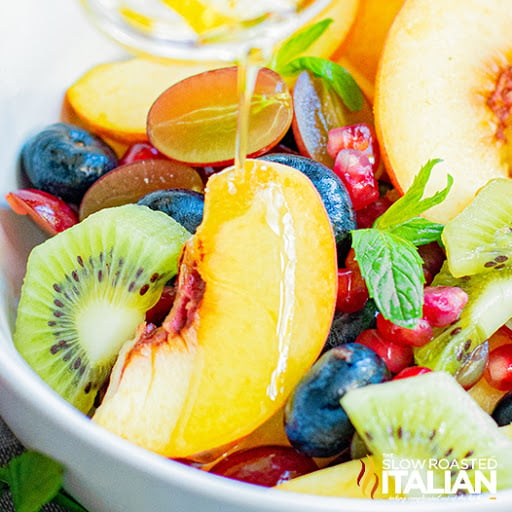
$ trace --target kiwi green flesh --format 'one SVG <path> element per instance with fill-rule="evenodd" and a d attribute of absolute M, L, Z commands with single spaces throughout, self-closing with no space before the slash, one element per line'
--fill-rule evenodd
<path fill-rule="evenodd" d="M 350 391 L 341 399 L 341 404 L 356 429 L 382 468 L 401 465 L 400 460 L 406 460 L 417 467 L 432 470 L 436 481 L 444 491 L 444 469 L 448 463 L 453 470 L 451 477 L 452 485 L 458 474 L 457 465 L 474 482 L 475 470 L 481 471 L 490 481 L 490 468 L 486 468 L 487 461 L 492 460 L 487 466 L 497 464 L 496 485 L 498 489 L 512 488 L 512 441 L 503 434 L 489 415 L 485 413 L 452 376 L 444 372 L 431 372 L 410 378 L 371 385 Z"/>
<path fill-rule="evenodd" d="M 93 405 L 95 396 L 107 378 L 121 346 L 135 335 L 137 325 L 144 320 L 146 311 L 156 303 L 166 282 L 176 274 L 182 247 L 190 235 L 182 226 L 165 214 L 140 205 L 131 204 L 101 210 L 70 229 L 56 235 L 33 249 L 28 259 L 26 273 L 21 292 L 13 340 L 16 347 L 27 362 L 54 390 L 84 413 L 88 413 Z"/>
<path fill-rule="evenodd" d="M 424 346 L 414 349 L 414 358 L 417 365 L 429 367 L 434 370 L 442 370 L 455 375 L 471 357 L 477 347 L 486 341 L 489 337 L 512 317 L 512 268 L 507 267 L 495 272 L 478 274 L 456 278 L 451 275 L 445 262 L 441 272 L 434 278 L 433 285 L 458 286 L 467 292 L 469 299 L 458 321 L 446 328 L 436 329 L 432 340 Z"/>
<path fill-rule="evenodd" d="M 474 200 L 456 217 L 445 225 L 442 236 L 445 247 L 450 271 L 456 278 L 483 272 L 494 272 L 506 266 L 512 266 L 512 179 L 499 178 L 490 181 L 476 196 Z"/>

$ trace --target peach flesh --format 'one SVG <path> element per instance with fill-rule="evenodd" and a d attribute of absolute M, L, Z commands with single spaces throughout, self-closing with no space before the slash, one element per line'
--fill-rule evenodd
<path fill-rule="evenodd" d="M 285 165 L 248 159 L 242 170 L 231 168 L 212 176 L 208 181 L 203 222 L 185 245 L 180 265 L 176 299 L 162 327 L 148 334 L 144 326 L 140 326 L 137 338 L 124 347 L 113 370 L 109 388 L 93 419 L 111 431 L 139 445 L 168 457 L 183 458 L 206 452 L 216 453 L 218 447 L 229 445 L 247 436 L 282 407 L 289 394 L 320 353 L 330 328 L 335 304 L 337 279 L 336 252 L 332 227 L 318 192 L 304 174 Z"/>
<path fill-rule="evenodd" d="M 434 169 L 426 194 L 431 195 L 445 186 L 447 173 L 455 179 L 452 189 L 444 202 L 425 213 L 426 218 L 444 224 L 458 214 L 472 199 L 477 191 L 491 179 L 510 176 L 511 146 L 496 138 L 500 131 L 500 120 L 487 102 L 494 94 L 494 104 L 506 89 L 497 87 L 500 75 L 512 62 L 509 27 L 512 22 L 512 10 L 507 2 L 496 0 L 485 2 L 453 0 L 407 0 L 398 13 L 388 33 L 377 74 L 375 96 L 375 112 L 377 133 L 388 175 L 399 191 L 407 190 L 421 167 L 430 159 L 441 159 Z M 506 135 L 510 128 L 502 125 Z"/>

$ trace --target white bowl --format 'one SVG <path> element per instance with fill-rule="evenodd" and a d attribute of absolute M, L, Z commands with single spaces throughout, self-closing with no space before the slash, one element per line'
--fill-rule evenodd
<path fill-rule="evenodd" d="M 269 512 L 386 511 L 457 511 L 474 512 L 489 508 L 495 511 L 512 509 L 512 491 L 499 493 L 495 500 L 483 497 L 442 500 L 424 500 L 391 502 L 316 497 L 256 487 L 228 480 L 170 461 L 130 444 L 95 425 L 60 398 L 37 377 L 14 350 L 11 337 L 16 301 L 24 270 L 24 262 L 31 247 L 43 238 L 28 219 L 11 213 L 3 198 L 0 202 L 0 403 L 0 413 L 25 446 L 44 452 L 65 465 L 65 487 L 92 512 L 195 512 Z M 20 145 L 30 134 L 58 119 L 61 99 L 65 88 L 92 65 L 118 56 L 122 53 L 95 31 L 84 18 L 77 1 L 68 0 L 26 0 L 9 3 L 0 20 L 0 99 L 2 150 L 0 154 L 0 176 L 1 196 L 17 187 L 16 164 Z"/>

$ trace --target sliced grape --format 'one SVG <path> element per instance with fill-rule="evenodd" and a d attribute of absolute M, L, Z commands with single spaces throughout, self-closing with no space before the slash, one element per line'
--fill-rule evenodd
<path fill-rule="evenodd" d="M 237 128 L 238 96 L 237 89 L 237 67 L 218 69 L 195 75 L 180 82 L 167 89 L 154 103 L 148 115 L 148 135 L 151 142 L 158 150 L 171 158 L 197 166 L 220 166 L 232 163 L 235 155 L 235 139 Z M 293 113 L 291 95 L 283 79 L 276 73 L 264 67 L 259 72 L 251 105 L 247 154 L 252 157 L 263 154 L 276 145 L 285 135 L 291 124 Z"/>
<path fill-rule="evenodd" d="M 310 473 L 319 469 L 313 459 L 296 451 L 288 446 L 268 446 L 260 446 L 232 453 L 212 467 L 210 472 L 229 478 L 263 486 L 271 487 L 299 476 Z"/>
<path fill-rule="evenodd" d="M 328 134 L 330 130 L 338 127 L 360 123 L 366 123 L 373 126 L 373 117 L 371 105 L 365 100 L 364 106 L 360 111 L 352 112 L 346 107 L 341 99 L 327 82 L 307 71 L 303 71 L 299 76 L 294 86 L 293 95 L 294 118 L 292 125 L 293 131 L 300 153 L 324 164 L 332 168 L 335 160 L 327 153 Z"/>
<path fill-rule="evenodd" d="M 156 159 L 139 160 L 114 169 L 95 182 L 86 192 L 80 205 L 79 214 L 81 220 L 92 213 L 103 208 L 136 202 L 145 195 L 156 190 L 172 188 L 186 189 L 198 192 L 203 192 L 203 182 L 198 172 L 188 165 L 170 160 Z"/>
<path fill-rule="evenodd" d="M 43 229 L 48 233 L 52 235 L 65 230 L 78 222 L 78 217 L 76 211 L 60 198 L 41 190 L 33 189 L 20 189 L 6 194 L 6 200 L 14 211 L 19 214 L 28 215 Z"/>

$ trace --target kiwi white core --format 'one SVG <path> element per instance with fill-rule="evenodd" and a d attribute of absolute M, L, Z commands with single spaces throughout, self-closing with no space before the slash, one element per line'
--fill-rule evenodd
<path fill-rule="evenodd" d="M 119 351 L 123 344 L 134 336 L 137 326 L 144 320 L 144 316 L 138 309 L 119 306 L 106 299 L 98 299 L 90 302 L 76 314 L 76 325 L 82 345 L 85 349 L 90 360 L 94 365 L 108 363 Z"/>

